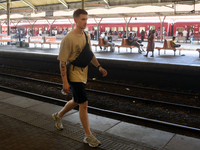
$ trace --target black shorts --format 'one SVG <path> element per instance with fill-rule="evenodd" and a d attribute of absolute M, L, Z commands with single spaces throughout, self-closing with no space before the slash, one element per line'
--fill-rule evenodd
<path fill-rule="evenodd" d="M 74 102 L 79 103 L 79 104 L 83 103 L 87 101 L 86 88 L 86 84 L 85 84 L 81 82 L 69 82 L 71 90 L 72 90 L 73 94 Z"/>

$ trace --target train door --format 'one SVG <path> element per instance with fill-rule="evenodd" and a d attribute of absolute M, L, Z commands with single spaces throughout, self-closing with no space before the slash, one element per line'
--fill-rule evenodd
<path fill-rule="evenodd" d="M 174 24 L 172 22 L 171 27 L 171 36 L 173 36 L 174 30 Z"/>
<path fill-rule="evenodd" d="M 200 34 L 200 26 L 199 28 L 199 36 Z"/>
<path fill-rule="evenodd" d="M 116 33 L 117 29 L 116 27 L 112 27 L 111 29 L 112 33 L 113 34 L 117 35 L 117 31 Z"/>
<path fill-rule="evenodd" d="M 176 28 L 176 32 L 175 36 L 180 36 L 181 35 L 182 37 L 183 33 L 183 27 L 178 27 Z M 178 32 L 177 33 L 177 31 L 178 31 Z"/>
<path fill-rule="evenodd" d="M 187 27 L 188 35 L 189 37 L 192 32 L 194 33 L 194 26 L 190 25 L 188 26 Z"/>
<path fill-rule="evenodd" d="M 44 28 L 44 34 L 48 34 L 48 27 L 46 25 Z"/>

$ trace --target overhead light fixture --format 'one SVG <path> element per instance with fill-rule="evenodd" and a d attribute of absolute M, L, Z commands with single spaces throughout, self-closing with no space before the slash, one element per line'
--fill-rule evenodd
<path fill-rule="evenodd" d="M 59 0 L 59 2 L 63 4 L 66 8 L 68 8 L 68 4 L 64 1 L 66 0 Z"/>
<path fill-rule="evenodd" d="M 1 6 L 4 10 L 8 11 L 7 10 L 6 6 L 0 3 L 0 8 Z"/>
<path fill-rule="evenodd" d="M 20 0 L 23 2 L 33 9 L 34 10 L 36 10 L 35 6 L 30 2 L 27 0 Z"/>

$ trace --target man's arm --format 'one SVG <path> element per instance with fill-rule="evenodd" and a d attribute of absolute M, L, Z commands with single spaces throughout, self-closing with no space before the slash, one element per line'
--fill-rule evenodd
<path fill-rule="evenodd" d="M 91 59 L 91 62 L 92 64 L 99 69 L 99 70 L 103 75 L 103 77 L 107 76 L 107 71 L 103 68 L 101 67 L 98 61 L 95 56 L 94 54 L 92 61 Z"/>
<path fill-rule="evenodd" d="M 63 91 L 67 93 L 69 93 L 69 87 L 70 89 L 69 84 L 67 78 L 67 70 L 66 63 L 64 61 L 60 61 L 60 70 L 63 83 Z"/>

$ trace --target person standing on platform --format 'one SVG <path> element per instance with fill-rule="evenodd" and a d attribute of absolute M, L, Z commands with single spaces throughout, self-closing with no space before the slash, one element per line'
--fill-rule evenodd
<path fill-rule="evenodd" d="M 143 29 L 141 32 L 141 37 L 142 43 L 144 41 L 145 31 Z"/>
<path fill-rule="evenodd" d="M 147 46 L 147 50 L 146 48 L 147 54 L 143 56 L 148 57 L 148 54 L 150 50 L 152 53 L 151 57 L 154 57 L 154 53 L 155 39 L 154 40 L 155 36 L 154 38 L 155 30 L 151 30 L 149 33 L 148 43 Z"/>
<path fill-rule="evenodd" d="M 163 35 L 164 35 L 164 39 L 165 41 L 165 37 L 167 36 L 167 33 L 165 29 Z"/>
<path fill-rule="evenodd" d="M 195 32 L 191 31 L 190 36 L 190 40 L 191 44 L 194 44 L 194 40 L 193 42 L 194 37 L 194 33 Z"/>
<path fill-rule="evenodd" d="M 174 36 L 178 37 L 179 33 L 177 28 L 176 33 L 176 35 Z"/>
<path fill-rule="evenodd" d="M 73 98 L 64 106 L 62 110 L 57 113 L 52 114 L 57 129 L 62 130 L 63 128 L 61 117 L 65 116 L 63 115 L 75 107 L 79 105 L 79 115 L 85 134 L 84 143 L 88 143 L 92 147 L 96 147 L 101 144 L 92 134 L 89 127 L 89 121 L 87 108 L 88 104 L 88 100 L 86 94 L 86 85 L 87 79 L 88 65 L 90 62 L 102 73 L 104 78 L 107 74 L 107 71 L 102 68 L 95 56 L 92 52 L 90 40 L 88 35 L 84 31 L 87 25 L 88 13 L 83 9 L 77 9 L 73 14 L 74 22 L 75 20 L 76 25 L 75 29 L 68 33 L 63 39 L 61 43 L 60 50 L 58 58 L 60 61 L 60 67 L 61 75 L 63 83 L 63 91 L 68 94 L 71 88 L 73 94 Z M 67 67 L 66 65 L 67 62 Z"/>
<path fill-rule="evenodd" d="M 186 29 L 183 31 L 183 38 L 184 36 L 187 43 L 187 33 L 188 33 Z"/>

